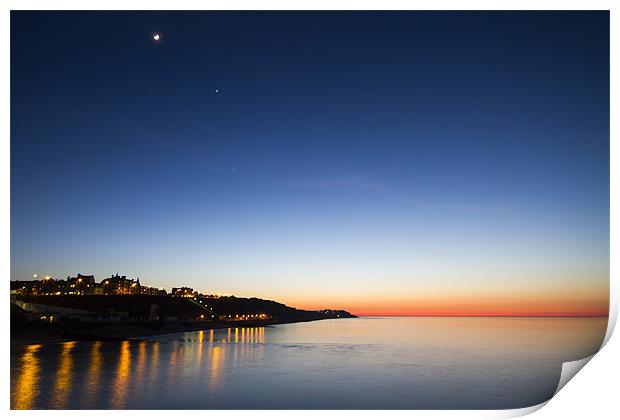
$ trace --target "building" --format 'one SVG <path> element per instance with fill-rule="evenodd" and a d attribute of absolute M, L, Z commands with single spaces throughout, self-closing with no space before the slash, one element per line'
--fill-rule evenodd
<path fill-rule="evenodd" d="M 167 295 L 166 290 L 164 289 L 159 289 L 154 287 L 146 286 L 140 286 L 140 293 L 144 295 Z"/>
<path fill-rule="evenodd" d="M 42 289 L 42 280 L 25 280 L 27 281 L 19 280 L 15 280 L 10 282 L 10 287 L 11 295 L 18 295 L 22 294 L 25 295 L 38 294 Z"/>
<path fill-rule="evenodd" d="M 82 295 L 89 294 L 97 294 L 101 291 L 101 287 L 97 285 L 94 275 L 84 275 L 79 273 L 74 277 L 67 277 L 65 293 L 72 294 Z"/>
<path fill-rule="evenodd" d="M 177 288 L 172 288 L 171 295 L 174 297 L 195 297 L 197 294 L 197 292 L 194 292 L 192 288 L 186 287 L 181 287 Z"/>
<path fill-rule="evenodd" d="M 84 275 L 80 273 L 78 273 L 75 277 L 71 277 L 71 276 L 67 277 L 67 280 L 69 283 L 74 282 L 74 283 L 79 281 L 80 282 L 86 284 L 92 284 L 96 283 L 95 276 L 93 275 Z"/>
<path fill-rule="evenodd" d="M 32 280 L 23 281 L 17 280 L 10 282 L 11 295 L 113 295 L 124 294 L 167 295 L 166 290 L 147 286 L 141 286 L 139 278 L 135 280 L 129 279 L 125 276 L 113 275 L 105 279 L 101 283 L 97 283 L 94 275 L 86 275 L 79 273 L 75 276 L 68 276 L 66 280 L 60 280 L 54 279 L 50 276 L 46 276 L 42 279 L 36 278 Z"/>
<path fill-rule="evenodd" d="M 137 280 L 129 279 L 125 276 L 119 276 L 117 272 L 117 274 L 103 280 L 101 284 L 103 294 L 109 295 L 140 294 L 141 292 L 141 288 L 139 278 Z"/>
<path fill-rule="evenodd" d="M 51 295 L 66 294 L 68 291 L 68 281 L 52 279 L 51 276 L 47 276 L 41 280 L 35 280 L 19 281 L 21 280 L 11 281 L 10 287 L 12 295 L 20 294 L 27 295 Z"/>
<path fill-rule="evenodd" d="M 67 293 L 68 285 L 66 281 L 54 279 L 50 276 L 46 276 L 41 280 L 39 280 L 40 284 L 38 288 L 38 293 L 31 293 L 34 294 L 40 294 L 47 295 L 60 293 L 61 294 Z"/>

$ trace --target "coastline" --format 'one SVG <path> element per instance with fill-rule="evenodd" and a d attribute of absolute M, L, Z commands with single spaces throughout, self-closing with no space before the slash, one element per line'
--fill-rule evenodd
<path fill-rule="evenodd" d="M 74 341 L 110 341 L 141 340 L 156 336 L 188 332 L 212 330 L 231 328 L 251 328 L 294 323 L 318 321 L 328 319 L 341 319 L 343 318 L 314 317 L 310 318 L 258 320 L 250 321 L 210 321 L 186 323 L 179 322 L 152 323 L 138 321 L 132 322 L 96 324 L 92 325 L 79 324 L 37 325 L 11 325 L 11 331 L 10 346 L 59 343 Z"/>

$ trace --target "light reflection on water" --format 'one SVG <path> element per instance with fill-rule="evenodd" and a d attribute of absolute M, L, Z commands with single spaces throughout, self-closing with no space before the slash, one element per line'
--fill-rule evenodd
<path fill-rule="evenodd" d="M 96 404 L 100 383 L 103 363 L 101 351 L 102 342 L 98 341 L 92 343 L 90 353 L 90 360 L 87 378 L 84 385 L 84 391 L 82 395 L 83 402 L 83 406 L 91 406 Z"/>
<path fill-rule="evenodd" d="M 41 348 L 40 344 L 26 346 L 19 362 L 19 371 L 16 382 L 12 390 L 11 407 L 17 409 L 28 409 L 32 407 L 35 400 L 38 396 L 38 384 L 40 365 L 38 357 L 36 353 Z"/>
<path fill-rule="evenodd" d="M 73 365 L 73 355 L 70 353 L 75 346 L 76 342 L 65 342 L 62 346 L 62 350 L 59 359 L 59 367 L 57 370 L 57 374 L 55 384 L 52 389 L 54 390 L 53 399 L 51 403 L 51 408 L 61 409 L 65 407 L 67 400 L 72 389 Z"/>
<path fill-rule="evenodd" d="M 120 409 L 125 407 L 126 399 L 129 393 L 128 382 L 130 374 L 131 360 L 131 342 L 127 340 L 122 342 L 119 354 L 115 382 L 113 388 L 113 395 L 111 403 L 111 408 Z"/>
<path fill-rule="evenodd" d="M 166 335 L 134 341 L 110 342 L 72 342 L 56 344 L 11 346 L 11 409 L 199 408 L 515 408 L 539 403 L 550 397 L 558 382 L 562 362 L 582 358 L 595 352 L 602 343 L 607 319 L 550 318 L 362 318 L 346 320 L 333 320 L 255 328 L 233 328 Z"/>

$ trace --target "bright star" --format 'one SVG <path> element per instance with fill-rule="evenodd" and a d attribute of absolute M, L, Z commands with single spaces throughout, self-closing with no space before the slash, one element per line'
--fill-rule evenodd
<path fill-rule="evenodd" d="M 159 34 L 155 34 L 153 37 L 153 38 L 155 41 L 159 41 L 160 37 L 160 36 Z"/>

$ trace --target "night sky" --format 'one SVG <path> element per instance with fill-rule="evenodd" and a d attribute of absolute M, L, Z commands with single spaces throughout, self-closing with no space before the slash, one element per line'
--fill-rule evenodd
<path fill-rule="evenodd" d="M 34 272 L 59 277 L 94 273 L 98 280 L 117 272 L 159 288 L 186 285 L 202 291 L 271 298 L 304 308 L 337 307 L 368 314 L 463 313 L 472 307 L 515 313 L 591 313 L 606 310 L 609 281 L 609 14 L 605 12 L 470 13 L 406 12 L 13 12 L 11 16 L 11 279 L 31 279 Z"/>

